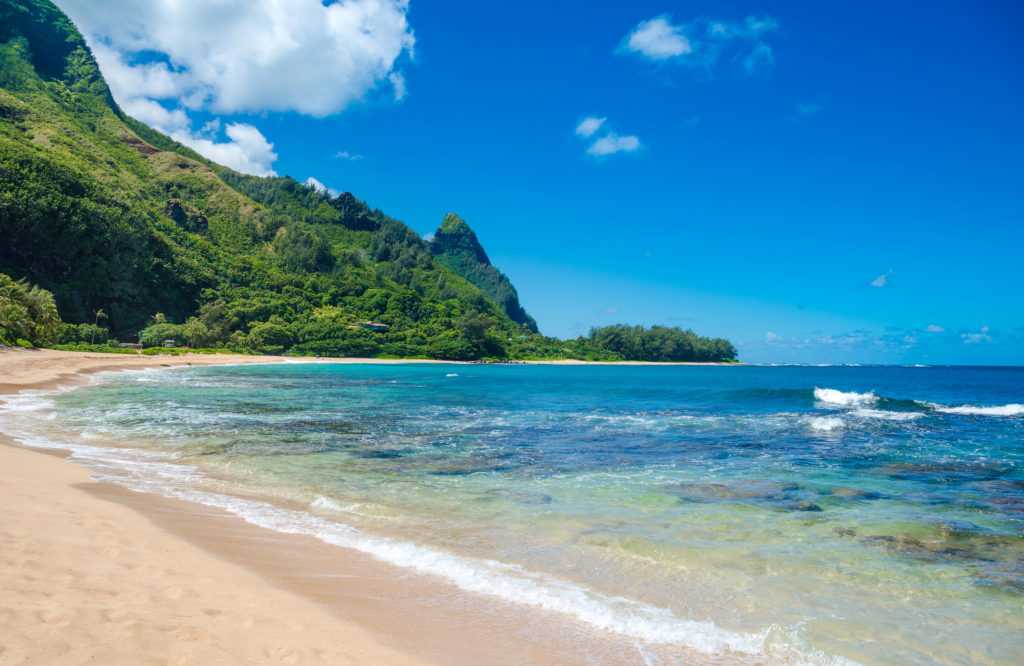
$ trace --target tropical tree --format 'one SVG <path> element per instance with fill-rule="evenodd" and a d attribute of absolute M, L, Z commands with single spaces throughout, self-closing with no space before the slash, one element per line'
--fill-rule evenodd
<path fill-rule="evenodd" d="M 24 279 L 16 281 L 7 275 L 0 273 L 0 339 L 8 339 L 12 342 L 23 339 L 35 344 L 45 344 L 53 340 L 62 323 L 51 293 L 36 286 L 27 284 Z"/>
<path fill-rule="evenodd" d="M 95 315 L 93 335 L 91 339 L 90 344 L 94 344 L 95 340 L 95 328 L 98 327 L 98 322 L 100 318 L 107 318 L 106 314 L 102 308 L 99 309 L 94 312 Z"/>

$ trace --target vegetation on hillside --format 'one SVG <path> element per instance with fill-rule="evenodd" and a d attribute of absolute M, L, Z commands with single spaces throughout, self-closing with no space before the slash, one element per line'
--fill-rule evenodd
<path fill-rule="evenodd" d="M 428 245 L 412 229 L 347 193 L 334 197 L 290 179 L 245 176 L 210 162 L 190 149 L 124 115 L 115 104 L 83 39 L 66 17 L 47 0 L 0 0 L 0 270 L 20 281 L 22 291 L 48 293 L 67 326 L 45 333 L 5 327 L 5 335 L 38 344 L 92 345 L 114 340 L 160 346 L 167 339 L 181 345 L 329 356 L 415 356 L 446 359 L 573 358 L 620 361 L 634 350 L 592 337 L 566 341 L 539 335 L 507 279 L 490 264 L 470 229 L 451 215 L 439 231 L 442 240 Z M 373 332 L 357 325 L 368 320 L 388 325 L 387 332 Z"/>
<path fill-rule="evenodd" d="M 508 317 L 535 333 L 539 331 L 535 321 L 520 304 L 516 290 L 508 278 L 491 264 L 487 255 L 471 228 L 454 213 L 448 213 L 430 241 L 430 248 L 439 262 L 480 289 L 505 312 Z"/>
<path fill-rule="evenodd" d="M 54 343 L 61 321 L 52 294 L 36 286 L 27 284 L 24 279 L 16 281 L 6 274 L 0 273 L 0 343 L 41 346 Z"/>

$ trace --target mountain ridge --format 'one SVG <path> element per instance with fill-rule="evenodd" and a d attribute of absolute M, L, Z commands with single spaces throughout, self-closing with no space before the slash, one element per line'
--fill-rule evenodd
<path fill-rule="evenodd" d="M 519 302 L 517 291 L 507 276 L 492 265 L 483 247 L 479 242 L 475 233 L 466 222 L 454 213 L 447 213 L 430 242 L 430 249 L 438 261 L 479 288 L 493 301 L 498 304 L 511 320 L 524 326 L 534 333 L 539 332 L 536 322 L 525 310 Z"/>
<path fill-rule="evenodd" d="M 565 341 L 542 336 L 521 306 L 512 283 L 492 265 L 471 228 L 455 215 L 448 215 L 430 245 L 410 228 L 347 192 L 335 197 L 288 177 L 252 177 L 219 165 L 126 115 L 118 108 L 81 34 L 50 0 L 0 1 L 0 273 L 52 294 L 62 320 L 89 327 L 91 344 L 100 318 L 115 338 L 131 340 L 173 340 L 180 345 L 222 347 L 304 355 L 420 357 L 458 360 L 575 358 L 587 360 L 719 360 L 736 356 L 728 341 L 710 340 L 677 329 L 626 327 Z M 0 339 L 10 339 L 10 329 L 0 311 Z M 369 320 L 387 325 L 371 331 L 358 325 Z"/>

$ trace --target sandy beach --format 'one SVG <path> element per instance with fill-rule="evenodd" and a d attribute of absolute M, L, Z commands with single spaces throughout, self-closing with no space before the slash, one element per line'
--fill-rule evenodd
<path fill-rule="evenodd" d="M 90 481 L 90 471 L 48 451 L 31 450 L 0 434 L 0 499 L 5 509 L 0 522 L 0 619 L 0 663 L 209 664 L 313 663 L 342 664 L 476 664 L 591 663 L 598 649 L 608 663 L 635 663 L 639 656 L 632 641 L 584 627 L 562 615 L 463 592 L 438 579 L 384 564 L 364 554 L 328 545 L 312 537 L 283 534 L 251 525 L 240 518 L 211 507 Z M 223 355 L 143 356 L 9 349 L 0 349 L 0 393 L 71 387 L 89 382 L 88 375 L 102 371 L 199 365 L 280 362 L 285 358 Z"/>
<path fill-rule="evenodd" d="M 367 630 L 340 619 L 320 605 L 283 590 L 252 573 L 212 555 L 158 527 L 134 511 L 86 490 L 90 485 L 88 471 L 53 455 L 11 446 L 10 440 L 0 440 L 0 495 L 4 509 L 0 522 L 0 619 L 0 663 L 209 664 L 247 663 L 410 664 L 425 662 L 384 645 Z M 61 352 L 0 350 L 0 391 L 7 393 L 84 382 L 82 374 L 112 369 L 274 361 L 263 357 L 206 356 L 152 357 Z"/>

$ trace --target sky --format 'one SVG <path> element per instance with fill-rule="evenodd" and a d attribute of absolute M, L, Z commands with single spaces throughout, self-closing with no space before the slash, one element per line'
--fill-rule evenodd
<path fill-rule="evenodd" d="M 259 175 L 285 175 L 335 192 L 348 191 L 427 236 L 452 211 L 471 224 L 495 265 L 509 276 L 543 333 L 565 338 L 586 334 L 590 327 L 616 323 L 677 326 L 732 340 L 744 362 L 1024 365 L 1024 39 L 1024 6 L 1017 2 L 620 2 L 582 1 L 497 3 L 450 0 L 220 0 L 194 4 L 169 0 L 56 0 L 86 37 L 122 109 L 228 167 Z"/>

